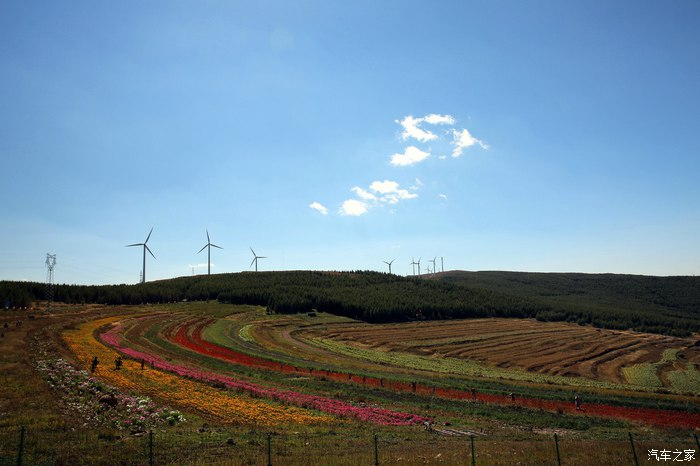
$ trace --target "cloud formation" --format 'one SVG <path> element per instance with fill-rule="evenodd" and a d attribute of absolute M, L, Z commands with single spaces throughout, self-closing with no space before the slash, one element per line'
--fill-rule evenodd
<path fill-rule="evenodd" d="M 456 121 L 454 117 L 450 115 L 431 114 L 421 118 L 415 118 L 411 115 L 404 117 L 401 121 L 396 120 L 404 129 L 402 136 L 403 140 L 413 138 L 421 142 L 427 142 L 433 140 L 438 139 L 437 135 L 428 130 L 425 130 L 419 127 L 423 123 L 427 123 L 433 125 L 454 125 Z"/>
<path fill-rule="evenodd" d="M 391 159 L 391 164 L 394 166 L 407 166 L 415 164 L 420 162 L 424 160 L 431 155 L 427 152 L 423 151 L 414 146 L 410 146 L 405 149 L 403 154 L 398 153 L 393 155 Z"/>
<path fill-rule="evenodd" d="M 477 145 L 485 150 L 489 149 L 488 144 L 472 135 L 470 131 L 465 128 L 459 129 L 455 127 L 457 120 L 452 115 L 431 113 L 417 118 L 412 115 L 405 116 L 400 120 L 395 120 L 402 128 L 401 138 L 405 141 L 412 139 L 419 141 L 405 147 L 403 152 L 394 153 L 389 160 L 393 167 L 404 167 L 416 165 L 431 157 L 435 157 L 439 160 L 444 160 L 448 158 L 446 154 L 451 149 L 453 158 L 460 157 L 467 148 Z M 350 190 L 355 196 L 343 201 L 338 211 L 341 216 L 362 216 L 374 207 L 388 205 L 393 206 L 402 201 L 417 198 L 418 192 L 424 184 L 416 177 L 415 182 L 407 189 L 401 188 L 398 182 L 387 180 L 373 182 L 367 187 L 353 186 Z M 324 215 L 328 215 L 328 209 L 318 202 L 314 202 L 308 206 Z M 450 126 L 434 133 L 425 126 Z M 436 156 L 432 155 L 434 148 L 422 146 L 420 143 L 427 143 L 434 140 Z M 436 196 L 443 200 L 447 200 L 448 196 L 441 193 Z"/>
<path fill-rule="evenodd" d="M 188 268 L 206 268 L 210 265 L 206 263 L 201 263 L 199 264 L 190 264 L 189 263 Z M 211 266 L 215 266 L 216 265 L 212 263 Z"/>
<path fill-rule="evenodd" d="M 356 199 L 349 199 L 344 201 L 339 211 L 340 215 L 351 216 L 360 216 L 364 214 L 368 211 L 368 206 L 366 203 Z"/>
<path fill-rule="evenodd" d="M 436 135 L 430 131 L 426 131 L 418 127 L 424 120 L 423 118 L 415 118 L 410 115 L 400 121 L 396 121 L 404 128 L 402 135 L 403 141 L 412 138 L 419 140 L 417 141 L 426 142 L 432 140 L 437 139 Z"/>
<path fill-rule="evenodd" d="M 430 114 L 423 118 L 423 122 L 424 121 L 430 124 L 437 125 L 441 124 L 454 125 L 456 121 L 454 117 L 450 115 L 446 115 Z"/>
<path fill-rule="evenodd" d="M 357 199 L 349 199 L 344 201 L 339 211 L 340 215 L 351 216 L 361 216 L 368 212 L 371 208 L 387 204 L 392 205 L 398 204 L 401 201 L 415 198 L 419 195 L 409 190 L 400 188 L 399 183 L 395 181 L 386 180 L 372 182 L 367 189 L 356 186 L 351 189 L 357 197 Z M 414 191 L 417 187 L 411 187 Z"/>
<path fill-rule="evenodd" d="M 351 189 L 361 200 L 368 201 L 376 201 L 377 199 L 375 195 L 371 193 L 370 193 L 362 188 L 356 186 Z"/>
<path fill-rule="evenodd" d="M 400 120 L 395 121 L 403 127 L 402 138 L 405 141 L 411 138 L 423 143 L 434 141 L 438 142 L 442 137 L 422 127 L 423 124 L 455 126 L 456 120 L 452 115 L 430 114 L 419 118 L 409 115 Z M 481 140 L 473 136 L 466 128 L 459 129 L 443 130 L 445 136 L 452 135 L 451 140 L 447 142 L 452 146 L 452 157 L 456 158 L 462 155 L 465 149 L 478 144 L 483 149 L 488 150 L 489 146 Z M 430 156 L 430 152 L 414 146 L 408 146 L 403 153 L 396 153 L 391 158 L 391 166 L 409 166 L 421 162 Z M 441 155 L 437 158 L 442 161 L 448 157 Z"/>
<path fill-rule="evenodd" d="M 482 141 L 472 136 L 470 132 L 466 129 L 461 130 L 452 130 L 454 148 L 452 154 L 454 158 L 458 157 L 462 154 L 463 150 L 476 144 L 477 144 L 486 150 L 490 147 Z"/>
<path fill-rule="evenodd" d="M 327 215 L 328 211 L 328 209 L 324 206 L 318 202 L 314 202 L 308 206 L 312 209 L 313 209 L 317 211 L 323 215 Z"/>

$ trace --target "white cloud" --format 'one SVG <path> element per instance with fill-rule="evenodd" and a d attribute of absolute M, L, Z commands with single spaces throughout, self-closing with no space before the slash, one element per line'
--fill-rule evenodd
<path fill-rule="evenodd" d="M 483 149 L 487 149 L 490 147 L 482 141 L 472 136 L 470 132 L 466 129 L 462 129 L 461 131 L 453 130 L 453 143 L 455 147 L 452 153 L 452 157 L 458 157 L 462 154 L 463 150 L 476 144 L 480 145 Z"/>
<path fill-rule="evenodd" d="M 448 196 L 445 194 L 440 193 L 439 195 L 438 193 L 438 197 L 440 197 L 442 199 L 447 200 Z"/>
<path fill-rule="evenodd" d="M 399 122 L 404 129 L 402 136 L 403 139 L 414 138 L 421 142 L 425 142 L 436 139 L 436 135 L 429 131 L 423 130 L 417 126 L 424 120 L 421 118 L 414 118 L 409 115 Z"/>
<path fill-rule="evenodd" d="M 415 190 L 419 190 L 423 185 L 422 181 L 418 178 L 415 178 L 415 183 L 408 189 Z"/>
<path fill-rule="evenodd" d="M 366 213 L 368 210 L 366 203 L 355 199 L 349 199 L 344 201 L 339 211 L 341 215 L 350 216 L 360 216 Z"/>
<path fill-rule="evenodd" d="M 449 115 L 430 114 L 421 118 L 415 118 L 411 115 L 405 116 L 402 121 L 396 120 L 404 129 L 402 136 L 403 140 L 413 138 L 421 142 L 426 142 L 437 139 L 439 137 L 429 130 L 425 130 L 419 127 L 423 122 L 433 125 L 454 125 L 456 120 L 453 116 Z"/>
<path fill-rule="evenodd" d="M 189 263 L 188 268 L 207 268 L 209 264 L 205 263 L 201 263 L 199 264 L 190 264 Z M 212 263 L 211 266 L 215 266 L 216 265 Z"/>
<path fill-rule="evenodd" d="M 367 189 L 356 186 L 351 189 L 357 197 L 356 199 L 348 199 L 343 202 L 339 210 L 339 214 L 347 216 L 362 216 L 374 207 L 388 204 L 393 205 L 397 204 L 401 201 L 418 197 L 417 193 L 411 191 L 418 189 L 415 185 L 408 190 L 400 188 L 399 183 L 394 181 L 385 180 L 383 181 L 373 181 Z M 420 180 L 416 179 L 417 184 L 422 184 Z"/>
<path fill-rule="evenodd" d="M 403 154 L 394 154 L 391 159 L 391 164 L 394 166 L 408 166 L 420 162 L 429 157 L 429 153 L 421 150 L 414 146 L 408 146 Z"/>
<path fill-rule="evenodd" d="M 399 188 L 399 184 L 394 181 L 385 180 L 383 181 L 375 181 L 370 184 L 370 190 L 382 194 L 381 201 L 391 204 L 395 204 L 402 200 L 416 198 L 418 195 L 407 190 Z"/>
<path fill-rule="evenodd" d="M 317 202 L 313 202 L 313 203 L 309 205 L 309 207 L 315 210 L 324 215 L 327 215 L 328 211 L 326 207 L 321 204 Z"/>
<path fill-rule="evenodd" d="M 351 190 L 356 193 L 357 197 L 365 201 L 376 201 L 377 199 L 375 195 L 371 193 L 370 193 L 362 188 L 356 186 L 351 189 Z"/>
<path fill-rule="evenodd" d="M 436 125 L 441 124 L 453 125 L 455 122 L 455 118 L 450 115 L 446 115 L 430 114 L 423 118 L 424 121 L 430 124 Z"/>
<path fill-rule="evenodd" d="M 370 190 L 383 194 L 394 192 L 398 189 L 398 183 L 394 181 L 384 180 L 383 182 L 375 181 L 370 184 Z"/>

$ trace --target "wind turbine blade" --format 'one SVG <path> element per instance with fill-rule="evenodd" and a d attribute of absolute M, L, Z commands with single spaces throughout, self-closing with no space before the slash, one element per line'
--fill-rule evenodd
<path fill-rule="evenodd" d="M 388 265 L 391 265 L 395 260 L 396 259 L 392 259 L 389 263 Z"/>
<path fill-rule="evenodd" d="M 210 246 L 221 249 L 223 249 L 223 248 L 219 246 L 214 244 L 210 244 Z"/>
<path fill-rule="evenodd" d="M 252 266 L 255 262 L 256 262 L 257 258 L 256 256 L 252 261 L 249 267 L 249 270 Z"/>
<path fill-rule="evenodd" d="M 202 252 L 208 245 L 206 245 L 202 247 L 197 253 L 198 254 Z"/>
<path fill-rule="evenodd" d="M 144 243 L 145 244 L 147 243 L 150 238 L 151 235 L 153 230 L 153 227 L 152 227 Z"/>
<path fill-rule="evenodd" d="M 125 247 L 142 246 L 145 244 L 143 243 L 137 243 L 133 244 L 127 245 Z"/>
<path fill-rule="evenodd" d="M 258 259 L 263 258 L 267 258 L 267 256 L 257 256 Z"/>
<path fill-rule="evenodd" d="M 209 244 L 210 242 L 210 237 L 207 229 L 206 231 L 208 242 Z"/>
<path fill-rule="evenodd" d="M 253 247 L 249 247 L 249 248 L 253 254 L 253 255 L 257 257 L 256 254 L 252 248 Z"/>
<path fill-rule="evenodd" d="M 143 244 L 144 248 L 148 251 L 153 258 L 156 259 L 156 258 L 150 249 L 146 244 Z"/>

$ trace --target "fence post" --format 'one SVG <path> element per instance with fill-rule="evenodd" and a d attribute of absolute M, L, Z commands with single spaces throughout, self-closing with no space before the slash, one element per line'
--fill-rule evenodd
<path fill-rule="evenodd" d="M 634 444 L 633 437 L 631 432 L 628 432 L 630 442 L 633 456 L 634 464 L 636 466 L 638 466 L 638 461 Z"/>
<path fill-rule="evenodd" d="M 153 445 L 154 435 L 152 430 L 149 431 L 148 453 L 148 461 L 149 466 L 153 466 L 154 462 L 153 453 Z"/>
<path fill-rule="evenodd" d="M 558 442 L 558 436 L 556 432 L 554 434 L 555 447 L 556 449 L 557 461 L 557 465 L 560 466 L 561 466 L 560 452 Z"/>
<path fill-rule="evenodd" d="M 267 451 L 268 455 L 268 459 L 267 466 L 272 466 L 271 457 L 271 434 L 268 434 Z"/>
<path fill-rule="evenodd" d="M 23 462 L 23 455 L 25 439 L 25 430 L 26 432 L 25 426 L 21 426 L 20 431 L 20 438 L 18 454 L 17 460 L 17 464 L 18 466 L 22 466 Z"/>
<path fill-rule="evenodd" d="M 475 466 L 476 463 L 475 458 L 474 436 L 474 434 L 472 433 L 470 433 L 471 454 L 471 460 L 472 466 Z"/>
<path fill-rule="evenodd" d="M 378 466 L 379 464 L 378 451 L 378 437 L 376 433 L 374 435 L 374 450 L 375 462 L 375 466 Z"/>

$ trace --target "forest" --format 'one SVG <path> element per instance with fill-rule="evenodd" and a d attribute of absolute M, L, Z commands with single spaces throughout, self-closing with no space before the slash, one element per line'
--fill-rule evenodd
<path fill-rule="evenodd" d="M 54 301 L 69 303 L 95 303 L 111 305 L 134 305 L 164 302 L 214 300 L 226 303 L 261 305 L 276 313 L 295 313 L 316 310 L 370 322 L 392 322 L 484 317 L 533 318 L 543 321 L 563 321 L 612 329 L 624 329 L 686 337 L 700 330 L 700 277 L 656 277 L 632 275 L 501 272 L 447 272 L 424 277 L 405 277 L 372 271 L 338 272 L 306 271 L 281 272 L 250 272 L 182 277 L 133 285 L 53 285 L 52 292 Z M 5 308 L 31 306 L 46 299 L 46 284 L 33 282 L 0 281 L 0 299 Z"/>

